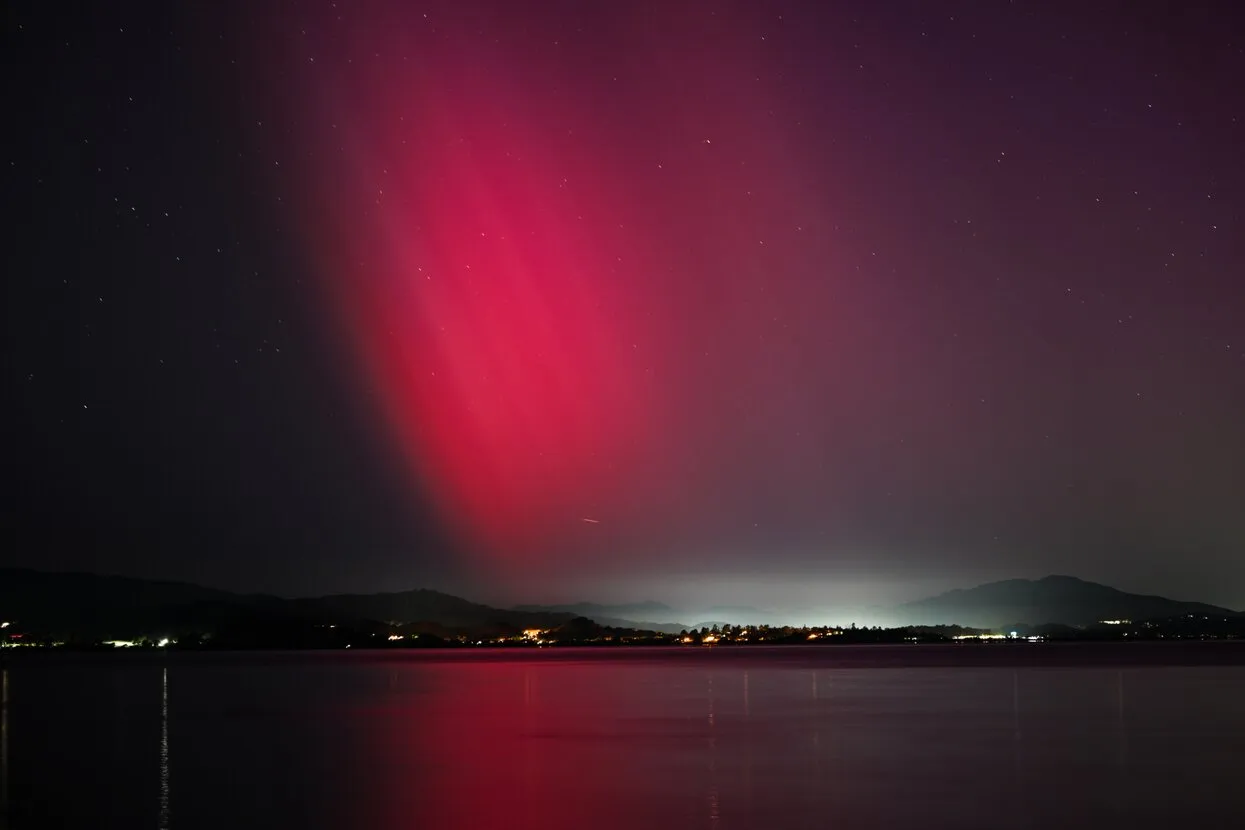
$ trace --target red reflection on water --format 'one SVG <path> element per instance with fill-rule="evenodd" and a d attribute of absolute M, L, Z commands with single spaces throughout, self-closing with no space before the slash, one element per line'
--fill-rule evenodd
<path fill-rule="evenodd" d="M 388 759 L 383 786 L 376 788 L 384 803 L 379 825 L 439 830 L 490 828 L 594 828 L 711 826 L 718 809 L 716 786 L 705 780 L 689 781 L 676 771 L 694 756 L 702 759 L 708 737 L 703 688 L 689 689 L 685 712 L 673 718 L 684 726 L 647 723 L 644 714 L 655 693 L 670 691 L 658 683 L 637 682 L 635 668 L 574 663 L 502 662 L 441 663 L 411 684 L 424 687 L 400 695 L 399 711 L 388 712 L 389 727 L 375 735 Z M 630 675 L 621 684 L 620 670 Z"/>
<path fill-rule="evenodd" d="M 585 700 L 571 706 L 581 711 L 563 712 L 540 697 L 540 672 L 548 667 L 504 663 L 461 666 L 453 679 L 461 684 L 461 692 L 441 698 L 443 705 L 420 738 L 422 749 L 431 753 L 435 769 L 431 777 L 436 793 L 435 821 L 448 827 L 569 826 L 575 823 L 579 803 L 574 796 L 581 784 L 560 762 L 558 727 L 585 716 L 583 710 L 607 704 L 607 700 Z"/>

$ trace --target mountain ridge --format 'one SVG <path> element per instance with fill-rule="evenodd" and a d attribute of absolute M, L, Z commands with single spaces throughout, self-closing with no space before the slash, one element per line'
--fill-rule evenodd
<path fill-rule="evenodd" d="M 68 637 L 135 635 L 159 626 L 175 630 L 194 630 L 247 622 L 357 623 L 372 622 L 433 623 L 453 630 L 520 630 L 526 627 L 554 627 L 571 621 L 576 615 L 529 613 L 499 609 L 430 589 L 372 594 L 332 594 L 314 597 L 287 598 L 266 594 L 243 594 L 181 582 L 75 572 L 47 572 L 30 569 L 0 568 L 0 617 L 21 622 L 25 626 Z"/>
<path fill-rule="evenodd" d="M 286 598 L 268 594 L 243 594 L 182 582 L 74 572 L 59 573 L 20 568 L 0 568 L 0 617 L 58 634 L 119 636 L 162 625 L 173 631 L 255 622 L 426 624 L 453 631 L 520 631 L 526 628 L 554 628 L 583 617 L 603 626 L 672 633 L 717 624 L 756 624 L 760 619 L 727 619 L 686 624 L 675 620 L 637 621 L 612 614 L 623 609 L 660 612 L 670 607 L 656 602 L 608 605 L 581 602 L 560 606 L 519 606 L 509 609 L 497 608 L 428 588 L 394 592 L 329 594 L 315 597 Z M 896 625 L 957 625 L 988 629 L 1020 625 L 1092 625 L 1111 619 L 1146 620 L 1193 614 L 1239 617 L 1245 614 L 1205 603 L 1174 600 L 1156 595 L 1133 594 L 1071 576 L 1052 575 L 1038 579 L 1011 579 L 957 589 L 896 607 Z"/>
<path fill-rule="evenodd" d="M 1240 616 L 1240 612 L 1206 603 L 1177 600 L 1157 595 L 1129 593 L 1113 587 L 1066 575 L 1053 574 L 1039 579 L 1012 579 L 986 583 L 970 588 L 954 589 L 932 597 L 905 603 L 896 609 L 902 624 L 940 624 L 954 619 L 955 624 L 986 628 L 994 628 L 1018 624 L 1033 625 L 1056 624 L 1079 626 L 1095 624 L 1107 620 L 1129 620 L 1152 619 L 1190 614 Z"/>

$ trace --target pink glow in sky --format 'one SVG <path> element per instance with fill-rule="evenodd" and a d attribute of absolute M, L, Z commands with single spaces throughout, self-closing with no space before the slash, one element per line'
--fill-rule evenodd
<path fill-rule="evenodd" d="M 355 34 L 384 52 L 421 51 L 417 67 L 382 75 L 340 60 L 321 85 L 304 91 L 318 146 L 318 201 L 309 221 L 316 262 L 353 342 L 383 423 L 423 488 L 433 493 L 457 540 L 494 566 L 578 556 L 651 534 L 666 521 L 687 526 L 703 520 L 705 501 L 723 498 L 713 481 L 719 420 L 734 420 L 744 399 L 728 373 L 763 374 L 766 334 L 790 341 L 791 328 L 830 325 L 823 303 L 834 281 L 799 283 L 781 273 L 793 241 L 815 229 L 798 224 L 811 210 L 794 151 L 762 83 L 740 95 L 736 87 L 753 69 L 724 43 L 693 51 L 649 38 L 645 56 L 634 55 L 613 88 L 632 110 L 624 115 L 602 97 L 600 73 L 578 78 L 557 59 L 524 54 L 525 41 L 464 47 L 429 36 L 409 44 L 373 16 Z M 756 452 L 740 434 L 740 452 Z M 662 92 L 663 76 L 679 81 Z"/>
<path fill-rule="evenodd" d="M 1002 24 L 988 43 L 966 23 L 841 12 L 831 4 L 776 10 L 744 3 L 613 7 L 569 3 L 535 13 L 502 3 L 435 4 L 424 12 L 392 0 L 273 22 L 278 52 L 264 57 L 264 77 L 291 113 L 273 152 L 298 168 L 300 237 L 349 352 L 357 391 L 411 484 L 413 504 L 429 498 L 442 529 L 475 570 L 540 581 L 608 571 L 813 574 L 884 581 L 1006 575 L 1023 566 L 1105 579 L 1124 552 L 1199 547 L 1224 563 L 1240 525 L 1229 508 L 1223 437 L 1235 434 L 1231 385 L 1197 383 L 1195 367 L 1240 370 L 1231 350 L 1232 306 L 1212 301 L 1231 267 L 1218 184 L 1229 169 L 1227 143 L 1186 154 L 1190 172 L 1170 181 L 1163 164 L 1177 138 L 1143 109 L 1121 109 L 1134 143 L 1097 130 L 1103 104 L 1133 72 L 1128 41 L 1093 53 L 1092 89 L 1050 80 L 1080 77 L 1076 56 L 1049 50 L 1046 32 Z M 1183 183 L 1197 180 L 1202 196 L 1184 200 Z M 1007 85 L 981 66 L 1009 66 Z M 1154 87 L 1145 96 L 1175 102 L 1170 89 Z M 1082 572 L 1090 550 L 1102 573 Z"/>

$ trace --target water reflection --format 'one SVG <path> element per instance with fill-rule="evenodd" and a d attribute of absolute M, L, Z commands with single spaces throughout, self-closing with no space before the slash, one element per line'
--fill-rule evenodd
<path fill-rule="evenodd" d="M 1127 800 L 1130 796 L 1129 789 L 1129 780 L 1132 774 L 1130 769 L 1128 724 L 1125 714 L 1125 680 L 1123 671 L 1118 671 L 1116 677 L 1116 725 L 1117 741 L 1116 752 L 1117 780 L 1116 790 L 1117 794 L 1117 809 L 1123 811 L 1127 809 Z"/>
<path fill-rule="evenodd" d="M 161 733 L 159 747 L 159 799 L 158 826 L 159 830 L 169 830 L 169 751 L 168 718 L 169 703 L 168 694 L 168 670 L 167 666 L 162 669 L 161 680 Z"/>
<path fill-rule="evenodd" d="M 1245 748 L 1245 668 L 1166 669 L 860 668 L 786 663 L 774 658 L 670 657 L 624 664 L 586 655 L 549 658 L 471 657 L 190 657 L 164 664 L 65 664 L 9 667 L 0 697 L 0 796 L 7 798 L 13 826 L 54 826 L 30 821 L 51 805 L 64 811 L 61 828 L 171 827 L 170 726 L 178 726 L 178 830 L 366 827 L 375 830 L 471 830 L 475 828 L 645 830 L 927 826 L 1029 830 L 1035 827 L 1113 827 L 1234 826 L 1221 817 L 1245 814 L 1237 761 Z M 170 672 L 178 677 L 178 695 L 172 697 Z M 14 709 L 10 685 L 21 693 Z"/>
<path fill-rule="evenodd" d="M 1125 714 L 1125 695 L 1124 672 L 1120 670 L 1117 674 L 1117 721 L 1118 743 L 1118 756 L 1120 768 L 1125 768 L 1128 764 L 1128 729 Z"/>
<path fill-rule="evenodd" d="M 818 672 L 814 669 L 811 673 L 811 695 L 814 715 L 812 723 L 811 738 L 814 779 L 819 781 L 822 776 L 821 763 L 822 759 L 821 746 L 821 719 L 818 709 Z"/>
<path fill-rule="evenodd" d="M 721 797 L 718 779 L 718 737 L 716 725 L 717 707 L 717 702 L 714 690 L 714 678 L 711 672 L 707 679 L 707 700 L 708 706 L 707 729 L 708 763 L 708 788 L 706 800 L 708 810 L 707 815 L 710 825 L 718 822 L 721 816 Z"/>
<path fill-rule="evenodd" d="M 1021 780 L 1023 775 L 1022 752 L 1022 736 L 1020 714 L 1020 690 L 1019 673 L 1016 669 L 1012 671 L 1012 679 L 1013 763 L 1016 782 Z"/>
<path fill-rule="evenodd" d="M 753 792 L 753 777 L 754 747 L 752 741 L 747 740 L 743 742 L 744 752 L 744 770 L 742 796 L 743 800 L 751 800 Z M 743 700 L 745 733 L 751 732 L 756 726 L 751 722 L 750 673 L 746 668 L 743 672 Z"/>
<path fill-rule="evenodd" d="M 3 667 L 0 671 L 0 828 L 7 828 L 9 811 L 8 784 L 9 771 L 8 754 L 9 693 L 9 670 Z"/>

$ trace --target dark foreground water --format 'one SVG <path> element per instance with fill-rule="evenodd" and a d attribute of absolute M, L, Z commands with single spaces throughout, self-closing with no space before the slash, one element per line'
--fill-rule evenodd
<path fill-rule="evenodd" d="M 864 647 L 594 651 L 120 655 L 110 656 L 45 655 L 12 659 L 2 675 L 4 706 L 0 720 L 0 825 L 18 828 L 265 828 L 408 828 L 412 830 L 750 828 L 1224 828 L 1245 826 L 1245 645 L 1162 646 L 1074 646 Z"/>

